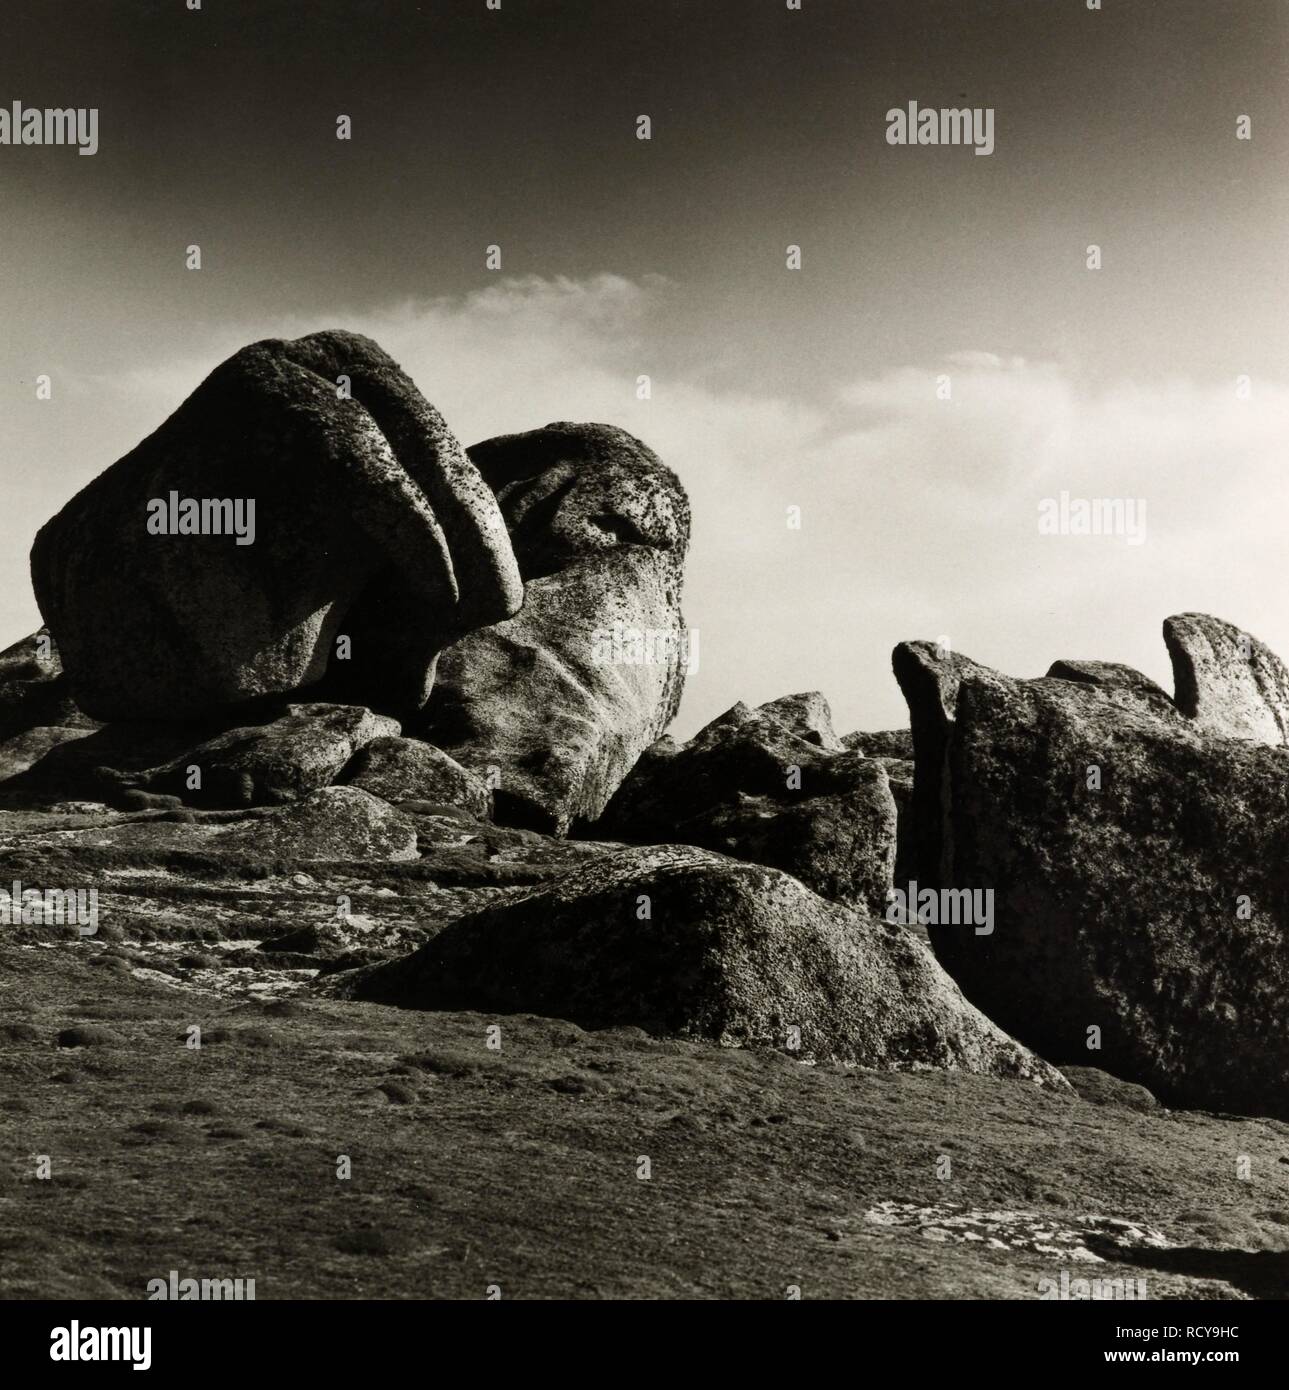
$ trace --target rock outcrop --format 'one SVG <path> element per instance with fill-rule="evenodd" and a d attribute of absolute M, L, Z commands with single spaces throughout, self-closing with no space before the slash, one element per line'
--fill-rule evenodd
<path fill-rule="evenodd" d="M 73 700 L 55 643 L 47 628 L 42 628 L 0 652 L 0 740 L 40 727 L 97 728 L 98 724 L 83 713 Z"/>
<path fill-rule="evenodd" d="M 262 859 L 351 860 L 411 860 L 417 858 L 417 833 L 413 822 L 383 800 L 357 788 L 330 785 L 304 798 L 244 823 L 236 823 L 218 830 L 211 846 L 218 853 L 237 853 Z"/>
<path fill-rule="evenodd" d="M 528 897 L 461 918 L 405 959 L 356 973 L 345 988 L 356 997 L 420 1008 L 534 1012 L 593 1026 L 627 1025 L 732 1045 L 798 1048 L 803 1054 L 887 1068 L 942 1067 L 1025 1078 L 1065 1090 L 1060 1074 L 1016 1044 L 967 1003 L 921 943 L 899 928 L 824 901 L 787 875 L 681 845 L 631 850 L 596 860 Z"/>
<path fill-rule="evenodd" d="M 1105 689 L 1116 689 L 1134 695 L 1155 712 L 1167 716 L 1176 716 L 1178 712 L 1172 699 L 1160 686 L 1140 672 L 1124 664 L 1089 660 L 1059 660 L 1050 666 L 1047 677 L 1086 683 Z"/>
<path fill-rule="evenodd" d="M 896 809 L 882 764 L 844 748 L 833 733 L 826 701 L 819 695 L 785 697 L 752 710 L 740 703 L 712 722 L 682 747 L 666 738 L 647 751 L 623 783 L 595 827 L 596 835 L 641 843 L 684 842 L 783 870 L 823 896 L 881 910 L 891 883 L 896 843 Z"/>
<path fill-rule="evenodd" d="M 438 652 L 468 630 L 509 616 L 521 602 L 519 577 L 496 501 L 433 407 L 376 343 L 354 334 L 326 331 L 290 342 L 270 339 L 247 346 L 217 368 L 161 427 L 82 490 L 39 532 L 31 555 L 36 601 L 57 642 L 74 701 L 100 720 L 193 720 L 252 700 L 330 683 L 331 696 L 397 713 L 415 712 L 428 698 Z"/>
<path fill-rule="evenodd" d="M 915 652 L 896 654 L 912 713 L 917 745 L 918 881 L 930 886 L 992 893 L 993 933 L 935 923 L 928 928 L 937 956 L 974 1004 L 1052 1062 L 1097 1066 L 1152 1090 L 1168 1103 L 1289 1117 L 1289 1031 L 1283 1006 L 1289 990 L 1289 751 L 1242 739 L 1211 737 L 1186 720 L 1155 712 L 1133 692 L 1064 679 L 1015 681 L 959 663 L 939 675 Z M 950 719 L 947 689 L 957 679 Z"/>
<path fill-rule="evenodd" d="M 912 761 L 914 756 L 911 729 L 879 731 L 859 731 L 843 736 L 841 742 L 844 747 L 863 752 L 866 756 L 893 760 Z"/>
<path fill-rule="evenodd" d="M 469 456 L 496 492 L 525 582 L 523 607 L 515 617 L 466 636 L 442 655 L 425 737 L 485 780 L 493 772 L 496 814 L 509 822 L 564 834 L 575 821 L 597 818 L 629 769 L 669 723 L 680 700 L 687 646 L 680 602 L 683 563 L 689 539 L 688 500 L 674 475 L 638 439 L 610 426 L 563 424 L 487 441 L 470 449 Z"/>
<path fill-rule="evenodd" d="M 827 700 L 821 692 L 804 692 L 777 698 L 756 708 L 759 714 L 773 719 L 794 735 L 825 750 L 842 751 L 847 747 L 834 731 L 831 710 Z"/>
<path fill-rule="evenodd" d="M 392 803 L 411 802 L 459 808 L 480 819 L 488 818 L 491 808 L 491 795 L 486 785 L 441 750 L 420 740 L 400 737 L 381 737 L 373 740 L 355 756 L 345 773 L 345 784 L 365 790 Z"/>
<path fill-rule="evenodd" d="M 87 737 L 93 730 L 75 727 L 37 725 L 0 741 L 0 785 L 20 776 L 39 764 L 51 751 L 65 744 Z"/>
<path fill-rule="evenodd" d="M 1164 637 L 1173 665 L 1176 707 L 1203 731 L 1214 736 L 1247 739 L 1278 747 L 1289 743 L 1289 673 L 1279 658 L 1263 643 L 1230 624 L 1204 614 L 1188 613 L 1169 617 L 1164 624 Z"/>
<path fill-rule="evenodd" d="M 357 753 L 375 741 L 400 734 L 398 721 L 360 706 L 320 704 L 290 704 L 280 716 L 266 723 L 228 730 L 183 750 L 160 765 L 134 772 L 117 772 L 107 765 L 99 768 L 99 789 L 114 788 L 118 794 L 134 789 L 176 796 L 194 806 L 229 807 L 281 804 L 294 801 L 331 784 Z"/>

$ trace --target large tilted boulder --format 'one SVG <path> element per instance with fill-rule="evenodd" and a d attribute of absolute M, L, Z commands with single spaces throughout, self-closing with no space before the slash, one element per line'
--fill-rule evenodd
<path fill-rule="evenodd" d="M 598 858 L 530 896 L 459 919 L 408 957 L 358 973 L 344 986 L 352 996 L 418 1008 L 537 1012 L 590 1026 L 635 1025 L 653 1031 L 740 1045 L 800 1048 L 801 1054 L 890 1068 L 940 1067 L 1025 1078 L 1064 1089 L 1067 1083 L 1051 1068 L 1007 1037 L 965 1001 L 923 944 L 898 927 L 825 901 L 785 874 L 684 846 L 670 845 L 631 850 Z"/>
<path fill-rule="evenodd" d="M 220 365 L 160 428 L 89 484 L 40 530 L 31 555 L 37 603 L 57 643 L 74 699 L 85 712 L 101 720 L 188 720 L 256 699 L 326 684 L 324 695 L 396 713 L 415 712 L 429 696 L 437 653 L 464 632 L 513 614 L 521 600 L 520 580 L 496 500 L 432 406 L 375 342 L 335 330 L 291 341 L 267 340 L 248 346 Z"/>
<path fill-rule="evenodd" d="M 966 679 L 1008 691 L 1028 683 L 926 640 L 898 643 L 892 654 L 892 667 L 910 711 L 914 772 L 907 854 L 901 851 L 901 876 L 905 866 L 917 873 L 919 881 L 930 884 L 939 871 L 943 826 L 940 814 L 940 778 L 947 746 L 952 731 L 959 688 Z M 1046 677 L 1095 690 L 1116 709 L 1141 710 L 1180 722 L 1180 716 L 1168 696 L 1143 674 L 1118 663 L 1064 660 L 1053 663 Z"/>
<path fill-rule="evenodd" d="M 1169 617 L 1164 624 L 1164 636 L 1173 665 L 1176 706 L 1204 732 L 1219 736 L 1248 739 L 1274 746 L 1289 744 L 1289 673 L 1277 655 L 1257 639 L 1226 622 L 1204 614 L 1188 613 Z"/>
<path fill-rule="evenodd" d="M 883 765 L 858 751 L 845 750 L 833 732 L 827 702 L 818 694 L 786 697 L 754 709 L 738 704 L 679 747 L 667 738 L 647 750 L 620 787 L 595 828 L 596 836 L 642 843 L 684 842 L 783 870 L 825 897 L 882 909 L 892 877 L 896 843 L 896 809 Z"/>
<path fill-rule="evenodd" d="M 992 932 L 946 924 L 947 911 L 928 927 L 937 956 L 974 1004 L 1051 1062 L 1095 1066 L 1154 1090 L 1166 1103 L 1289 1116 L 1289 750 L 1207 735 L 1199 724 L 1156 709 L 1133 690 L 1070 679 L 1012 680 L 959 660 L 937 672 L 926 651 L 905 646 L 895 659 L 910 706 L 917 749 L 918 881 L 921 886 L 992 894 Z"/>
<path fill-rule="evenodd" d="M 425 735 L 485 780 L 493 769 L 497 818 L 563 834 L 576 819 L 595 819 L 641 753 L 660 735 L 676 711 L 683 685 L 686 635 L 680 609 L 682 570 L 689 537 L 689 504 L 677 479 L 646 446 L 623 431 L 604 425 L 563 423 L 474 445 L 469 456 L 497 494 L 525 583 L 523 608 L 515 617 L 468 635 L 442 655 Z"/>

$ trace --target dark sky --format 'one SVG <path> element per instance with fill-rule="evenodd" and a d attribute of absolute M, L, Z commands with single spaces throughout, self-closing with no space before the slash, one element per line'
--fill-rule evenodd
<path fill-rule="evenodd" d="M 11 551 L 0 564 L 0 644 L 34 625 L 22 556 L 45 515 L 173 409 L 147 388 L 181 361 L 198 377 L 246 336 L 319 323 L 371 326 L 409 304 L 468 305 L 499 282 L 484 269 L 484 247 L 502 245 L 503 278 L 532 286 L 616 277 L 643 291 L 629 311 L 577 297 L 579 362 L 661 379 L 652 431 L 625 405 L 617 423 L 694 446 L 676 465 L 695 496 L 698 526 L 691 602 L 718 642 L 753 588 L 730 579 L 731 554 L 791 601 L 794 629 L 835 576 L 904 610 L 905 637 L 966 623 L 963 641 L 1014 659 L 1035 644 L 1032 614 L 972 622 L 961 604 L 971 555 L 1019 542 L 964 533 L 934 545 L 924 593 L 892 593 L 888 527 L 892 470 L 905 470 L 905 493 L 944 492 L 954 480 L 918 471 L 940 437 L 872 436 L 906 409 L 899 372 L 932 371 L 951 354 L 995 354 L 1003 373 L 1047 363 L 1070 395 L 1099 405 L 1059 426 L 1106 460 L 1141 453 L 1140 420 L 1160 411 L 1159 460 L 1237 372 L 1283 389 L 1289 340 L 1285 282 L 1289 198 L 1285 94 L 1289 8 L 1277 0 L 1106 0 L 1098 13 L 1075 0 L 806 0 L 798 13 L 776 0 L 539 0 L 443 2 L 208 0 L 194 13 L 180 0 L 5 0 L 0 103 L 100 108 L 100 153 L 0 146 L 0 473 L 10 484 Z M 457 347 L 440 321 L 406 366 L 466 438 L 564 417 L 598 396 L 568 370 L 546 380 L 530 359 L 548 351 L 536 327 L 471 360 L 475 388 L 451 375 Z M 710 715 L 749 686 L 768 699 L 784 679 L 849 680 L 852 724 L 886 675 L 886 627 L 876 624 L 867 673 L 851 679 L 839 655 L 816 671 L 796 657 L 732 652 L 699 705 Z M 885 110 L 908 103 L 995 108 L 996 152 L 888 147 Z M 809 559 L 786 557 L 751 510 L 732 536 L 719 499 L 741 490 L 766 498 L 767 517 L 805 490 L 815 507 L 861 518 L 872 531 L 815 532 Z M 1011 405 L 966 436 L 976 474 L 1009 477 Z M 780 406 L 774 422 L 708 441 L 699 399 Z M 1074 580 L 1054 552 L 1052 575 L 982 585 L 1031 606 Z M 1085 646 L 1104 625 L 1101 597 L 1062 618 Z M 1131 622 L 1154 633 L 1172 598 L 1152 590 Z M 34 373 L 51 370 L 65 387 L 40 411 L 30 398 Z M 1289 641 L 1289 607 L 1245 617 Z M 523 420 L 491 420 L 484 407 L 510 390 Z M 1091 276 L 1083 263 L 1087 243 L 1103 245 L 1106 268 Z M 803 246 L 803 272 L 784 272 L 787 244 Z M 184 271 L 187 244 L 202 245 L 203 271 Z M 1236 115 L 1252 116 L 1254 140 L 1234 140 Z M 1207 540 L 1219 557 L 1241 542 L 1225 532 Z M 652 116 L 653 140 L 634 139 L 638 114 Z M 335 140 L 339 113 L 353 118 L 353 140 Z M 1169 575 L 1190 570 L 1181 550 L 1164 558 Z M 1142 487 L 1133 470 L 1101 487 Z M 1266 444 L 1265 421 L 1237 454 Z M 868 431 L 850 454 L 828 446 Z M 1051 383 L 1015 385 L 1029 402 Z M 1229 603 L 1235 588 L 1190 599 Z M 1133 391 L 1158 403 L 1133 415 Z M 469 326 L 498 311 L 485 300 Z"/>
<path fill-rule="evenodd" d="M 482 282 L 481 246 L 501 243 L 508 274 L 663 273 L 689 283 L 693 360 L 707 361 L 712 345 L 772 332 L 805 384 L 819 380 L 818 335 L 827 332 L 836 378 L 922 347 L 927 318 L 956 320 L 971 342 L 1003 329 L 1028 356 L 1091 344 L 1068 299 L 1084 279 L 1062 242 L 1103 239 L 1116 296 L 1175 302 L 1177 331 L 1142 342 L 1126 321 L 1119 340 L 1094 343 L 1109 371 L 1130 354 L 1166 350 L 1179 369 L 1206 364 L 1227 342 L 1251 344 L 1254 370 L 1284 363 L 1286 324 L 1263 289 L 1286 253 L 1286 140 L 1278 94 L 1287 78 L 1283 3 L 1111 0 L 1097 13 L 1078 0 L 807 0 L 799 13 L 774 0 L 506 0 L 498 13 L 476 0 L 440 2 L 209 0 L 195 13 L 178 0 L 58 0 L 56 24 L 45 1 L 8 0 L 0 91 L 35 105 L 100 106 L 102 151 L 92 159 L 33 149 L 0 162 L 9 250 L 28 266 L 16 285 L 18 325 L 65 331 L 110 278 L 141 334 L 200 315 L 371 305 L 405 293 L 460 293 Z M 998 150 L 990 159 L 887 148 L 883 112 L 912 98 L 927 104 L 989 104 L 997 110 Z M 758 274 L 768 245 L 803 243 L 813 272 L 806 287 Z M 201 242 L 209 274 L 185 284 L 174 247 Z M 1253 115 L 1257 139 L 1231 158 L 1235 110 Z M 764 355 L 735 350 L 726 369 L 762 375 Z M 1204 306 L 1219 295 L 1241 312 L 1215 325 Z M 647 146 L 632 137 L 637 114 L 651 114 L 656 136 Z M 352 143 L 333 138 L 339 112 L 354 118 Z M 843 318 L 837 296 L 848 285 L 858 301 Z"/>

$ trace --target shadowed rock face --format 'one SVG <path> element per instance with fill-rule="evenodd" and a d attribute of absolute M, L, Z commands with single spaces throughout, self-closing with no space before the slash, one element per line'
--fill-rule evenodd
<path fill-rule="evenodd" d="M 359 751 L 375 741 L 398 736 L 398 722 L 359 706 L 292 704 L 277 718 L 265 724 L 231 729 L 189 747 L 160 765 L 137 771 L 117 772 L 108 765 L 99 767 L 99 790 L 114 789 L 116 801 L 128 788 L 179 797 L 190 805 L 216 807 L 284 804 L 298 800 L 328 785 Z M 193 787 L 191 769 L 200 769 L 200 784 Z"/>
<path fill-rule="evenodd" d="M 442 655 L 426 736 L 479 776 L 497 768 L 496 815 L 503 820 L 564 834 L 576 818 L 595 819 L 643 750 L 659 736 L 676 711 L 683 684 L 682 570 L 689 537 L 689 507 L 680 483 L 646 446 L 623 431 L 602 425 L 558 424 L 476 445 L 468 452 L 496 493 L 525 582 L 523 608 L 514 618 L 471 634 Z M 631 646 L 631 633 L 651 635 L 649 647 Z"/>
<path fill-rule="evenodd" d="M 965 676 L 1010 686 L 1013 679 L 927 640 L 900 643 L 891 655 L 894 673 L 909 707 L 914 761 L 914 785 L 912 799 L 912 833 L 901 837 L 908 844 L 903 860 L 914 865 L 919 882 L 938 887 L 943 829 L 941 809 L 940 781 L 959 687 Z"/>
<path fill-rule="evenodd" d="M 357 975 L 348 988 L 355 996 L 414 1007 L 531 1011 L 595 1026 L 627 1024 L 730 1044 L 785 1047 L 795 1026 L 802 1053 L 880 1067 L 936 1066 L 1021 1077 L 1065 1090 L 1060 1074 L 1005 1036 L 966 1001 L 922 944 L 902 929 L 824 901 L 786 875 L 762 866 L 743 864 L 685 846 L 667 845 L 603 856 L 522 900 L 461 918 L 411 956 Z M 648 901 L 648 916 L 641 917 L 641 895 Z"/>
<path fill-rule="evenodd" d="M 1274 746 L 1289 744 L 1289 672 L 1277 656 L 1259 640 L 1224 621 L 1203 614 L 1189 613 L 1169 617 L 1164 624 L 1164 636 L 1173 665 L 1176 706 L 1202 730 L 1215 736 L 1248 739 Z"/>
<path fill-rule="evenodd" d="M 524 581 L 554 574 L 587 558 L 631 544 L 671 553 L 682 563 L 688 547 L 690 524 L 688 500 L 675 475 L 639 440 L 614 426 L 561 422 L 521 434 L 502 436 L 471 446 L 468 456 L 496 494 Z"/>
<path fill-rule="evenodd" d="M 227 707 L 329 681 L 329 693 L 390 712 L 416 711 L 429 696 L 437 653 L 463 632 L 515 612 L 521 597 L 519 577 L 495 500 L 441 419 L 392 360 L 367 338 L 326 331 L 291 342 L 265 339 L 224 361 L 162 427 L 82 490 L 39 532 L 32 553 L 33 581 L 40 609 L 57 641 L 73 695 L 82 709 L 99 719 L 191 719 Z M 254 500 L 254 542 L 242 545 L 230 534 L 150 534 L 149 502 L 187 499 Z M 340 635 L 351 641 L 350 660 L 332 660 Z M 338 394 L 341 376 L 349 378 L 351 399 Z"/>
<path fill-rule="evenodd" d="M 970 927 L 930 926 L 935 954 L 968 996 L 994 1020 L 1053 1062 L 1095 1065 L 1149 1088 L 1169 1103 L 1289 1117 L 1289 1032 L 1284 1013 L 1289 973 L 1289 752 L 1242 740 L 1210 737 L 1186 719 L 1160 714 L 1131 692 L 1063 679 L 1017 681 L 959 666 L 952 721 L 936 698 L 952 681 L 905 652 L 902 659 L 918 750 L 919 882 L 994 892 L 994 932 L 977 936 Z M 1100 1030 L 1100 1050 L 1087 1048 L 1092 1027 Z"/>
<path fill-rule="evenodd" d="M 79 709 L 72 698 L 56 645 L 46 627 L 41 629 L 0 652 L 0 740 L 40 727 L 94 728 L 98 725 Z"/>
<path fill-rule="evenodd" d="M 682 747 L 665 738 L 642 755 L 595 826 L 597 836 L 639 842 L 681 841 L 786 871 L 823 896 L 882 910 L 890 886 L 896 846 L 896 808 L 883 764 L 842 747 L 832 730 L 830 711 L 821 694 L 785 697 L 752 710 L 740 703 L 712 722 Z"/>

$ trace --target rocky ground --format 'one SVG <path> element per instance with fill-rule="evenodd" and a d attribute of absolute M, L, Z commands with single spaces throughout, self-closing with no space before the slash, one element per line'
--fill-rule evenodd
<path fill-rule="evenodd" d="M 0 952 L 0 1147 L 7 1156 L 0 1193 L 0 1292 L 11 1297 L 140 1297 L 150 1277 L 255 1277 L 257 1297 L 482 1297 L 493 1283 L 508 1297 L 788 1297 L 973 1298 L 1035 1298 L 1062 1279 L 1125 1280 L 1151 1298 L 1281 1298 L 1289 1285 L 1289 1124 L 1160 1108 L 1144 1089 L 1076 1069 L 1070 1091 L 1007 1078 L 934 1070 L 890 1071 L 804 1060 L 784 1051 L 727 1047 L 533 1016 L 411 1010 L 328 996 L 338 965 L 404 952 L 481 903 L 514 899 L 604 848 L 497 830 L 404 864 L 183 860 L 159 867 L 143 851 L 59 843 L 132 816 L 9 812 L 0 824 L 5 863 L 24 881 L 74 882 L 92 860 L 100 887 L 100 931 L 14 926 Z M 336 923 L 339 895 L 351 898 L 349 921 Z"/>
<path fill-rule="evenodd" d="M 1035 1298 L 1050 1296 L 1283 1298 L 1289 1285 L 1289 668 L 1247 632 L 1200 613 L 1165 620 L 1175 691 L 1113 663 L 1066 659 L 1035 680 L 1014 679 L 931 642 L 902 642 L 892 655 L 911 727 L 839 736 L 817 691 L 731 708 L 683 744 L 670 737 L 691 651 L 679 601 L 691 520 L 683 486 L 648 446 L 612 426 L 563 422 L 463 448 L 412 381 L 369 339 L 331 331 L 250 345 L 221 365 L 155 433 L 84 488 L 36 536 L 31 571 L 45 626 L 0 654 L 0 1173 L 0 1294 L 141 1296 L 150 1278 L 255 1279 L 257 1297 L 616 1296 Z"/>

